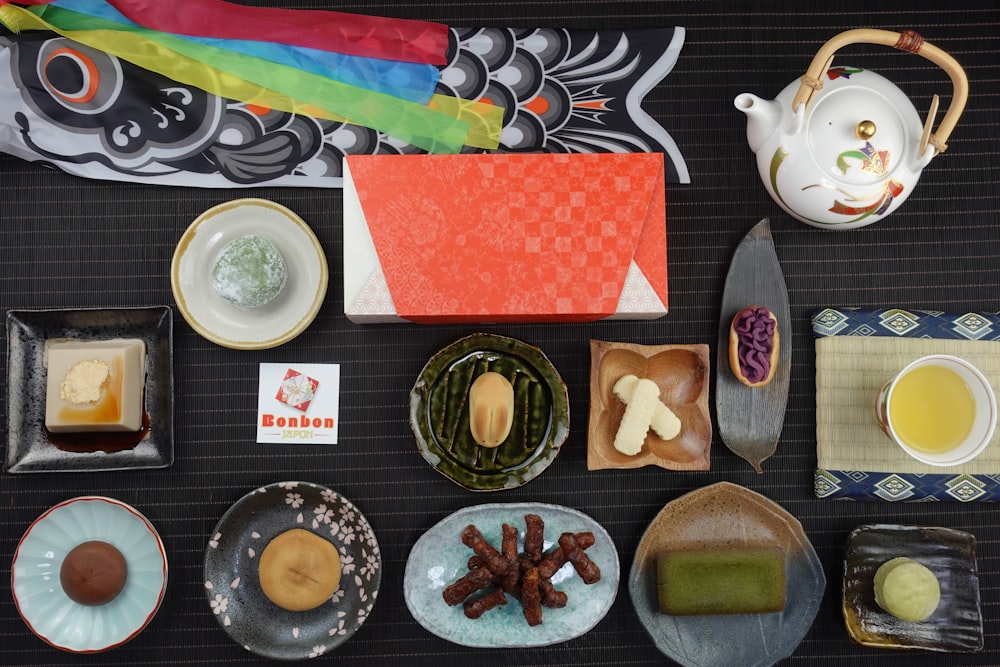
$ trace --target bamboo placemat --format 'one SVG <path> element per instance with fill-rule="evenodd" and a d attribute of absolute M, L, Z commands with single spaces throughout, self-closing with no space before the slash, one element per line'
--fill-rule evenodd
<path fill-rule="evenodd" d="M 840 336 L 817 339 L 816 343 L 817 431 L 817 459 L 819 468 L 834 470 L 921 474 L 1000 474 L 1000 435 L 995 434 L 990 445 L 981 455 L 967 463 L 946 468 L 936 467 L 916 461 L 888 439 L 880 429 L 875 418 L 876 397 L 884 383 L 911 361 L 928 354 L 949 354 L 965 359 L 981 370 L 994 387 L 1000 386 L 1000 343 L 993 341 L 969 341 L 930 339 L 898 339 L 875 337 Z"/>

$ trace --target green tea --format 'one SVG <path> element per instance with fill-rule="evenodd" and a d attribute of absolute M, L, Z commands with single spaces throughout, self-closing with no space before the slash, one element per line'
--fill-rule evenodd
<path fill-rule="evenodd" d="M 974 398 L 970 388 L 963 378 L 951 369 L 936 365 L 928 365 L 915 368 L 898 379 L 892 393 L 889 405 L 889 419 L 893 428 L 900 439 L 915 450 L 930 453 L 939 453 L 947 451 L 961 444 L 972 430 L 976 410 Z"/>

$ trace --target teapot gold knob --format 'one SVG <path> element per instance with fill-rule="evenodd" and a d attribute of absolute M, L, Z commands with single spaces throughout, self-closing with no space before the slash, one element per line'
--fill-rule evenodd
<path fill-rule="evenodd" d="M 863 120 L 855 127 L 855 134 L 859 139 L 867 141 L 873 137 L 876 133 L 876 126 L 874 122 L 870 120 Z"/>

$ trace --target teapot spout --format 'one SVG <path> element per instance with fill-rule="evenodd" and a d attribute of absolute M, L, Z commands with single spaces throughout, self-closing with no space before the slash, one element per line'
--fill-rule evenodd
<path fill-rule="evenodd" d="M 759 150 L 778 127 L 781 116 L 779 103 L 775 101 L 764 100 L 750 93 L 742 93 L 735 98 L 734 106 L 747 115 L 747 137 L 750 148 L 755 154 Z"/>

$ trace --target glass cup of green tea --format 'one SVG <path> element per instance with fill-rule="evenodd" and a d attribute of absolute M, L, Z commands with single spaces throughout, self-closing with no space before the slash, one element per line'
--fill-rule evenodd
<path fill-rule="evenodd" d="M 989 381 L 977 368 L 965 360 L 951 355 L 929 355 L 911 362 L 888 381 L 880 390 L 876 404 L 876 417 L 884 433 L 914 459 L 933 466 L 953 466 L 972 460 L 988 446 L 993 436 L 997 421 L 997 401 Z"/>

